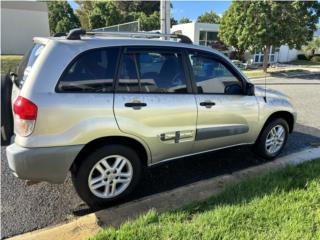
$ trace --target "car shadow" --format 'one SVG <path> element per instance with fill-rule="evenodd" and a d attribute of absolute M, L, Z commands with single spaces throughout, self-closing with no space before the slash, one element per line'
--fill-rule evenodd
<path fill-rule="evenodd" d="M 237 171 L 263 163 L 265 160 L 257 156 L 251 151 L 252 146 L 243 146 L 241 147 L 236 147 L 203 154 L 195 156 L 187 157 L 159 164 L 147 169 L 140 183 L 133 193 L 130 196 L 116 204 L 110 206 L 115 206 L 138 199 L 158 193 L 167 191 L 193 183 L 226 174 L 230 174 Z M 302 150 L 313 145 L 320 144 L 320 130 L 315 128 L 309 127 L 303 125 L 297 124 L 294 132 L 290 135 L 286 146 L 280 156 L 285 156 Z M 73 211 L 74 215 L 81 216 L 101 209 L 93 209 L 83 205 Z"/>
<path fill-rule="evenodd" d="M 269 72 L 270 76 L 275 77 L 282 77 L 293 78 L 297 76 L 295 75 L 299 75 L 299 78 L 306 79 L 311 79 L 316 80 L 315 76 L 318 75 L 318 73 L 315 74 L 314 70 L 310 71 L 311 70 L 301 69 L 294 69 L 292 70 L 288 70 L 273 72 Z M 319 74 L 320 75 L 320 72 Z"/>

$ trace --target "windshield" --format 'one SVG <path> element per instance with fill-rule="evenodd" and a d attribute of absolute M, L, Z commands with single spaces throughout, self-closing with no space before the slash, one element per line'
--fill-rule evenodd
<path fill-rule="evenodd" d="M 34 44 L 30 50 L 25 54 L 18 68 L 17 77 L 17 81 L 16 81 L 19 87 L 21 88 L 26 80 L 32 69 L 32 67 L 34 64 L 36 60 L 42 51 L 44 47 L 44 45 L 42 44 L 37 44 Z"/>

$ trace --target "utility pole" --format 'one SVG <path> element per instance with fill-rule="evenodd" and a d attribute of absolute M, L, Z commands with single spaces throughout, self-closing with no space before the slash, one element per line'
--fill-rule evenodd
<path fill-rule="evenodd" d="M 164 34 L 170 34 L 170 0 L 161 0 L 160 3 L 160 19 L 161 33 Z M 166 38 L 163 39 L 167 39 L 167 36 Z"/>

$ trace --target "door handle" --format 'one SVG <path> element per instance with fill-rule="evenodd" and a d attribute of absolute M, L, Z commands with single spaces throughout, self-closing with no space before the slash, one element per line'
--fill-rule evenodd
<path fill-rule="evenodd" d="M 206 101 L 204 102 L 200 102 L 200 106 L 204 106 L 208 108 L 210 108 L 215 105 L 215 102 Z"/>
<path fill-rule="evenodd" d="M 125 107 L 129 107 L 138 108 L 147 106 L 147 104 L 142 102 L 128 102 L 130 103 L 125 103 Z"/>

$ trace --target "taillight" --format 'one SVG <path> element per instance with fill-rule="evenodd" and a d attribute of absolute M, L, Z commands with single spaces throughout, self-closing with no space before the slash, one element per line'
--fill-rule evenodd
<path fill-rule="evenodd" d="M 14 117 L 15 132 L 21 136 L 26 136 L 30 135 L 33 131 L 35 124 L 37 115 L 37 111 L 38 109 L 36 105 L 34 103 L 27 99 L 21 96 L 19 96 L 14 103 L 13 107 Z"/>

